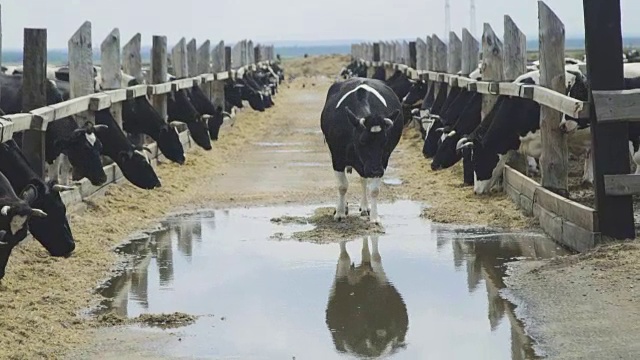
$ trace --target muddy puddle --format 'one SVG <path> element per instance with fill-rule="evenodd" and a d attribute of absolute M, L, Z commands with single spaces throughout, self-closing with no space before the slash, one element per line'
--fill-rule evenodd
<path fill-rule="evenodd" d="M 443 226 L 418 217 L 424 206 L 415 202 L 401 201 L 379 206 L 385 231 L 353 234 L 348 241 L 335 234 L 319 242 L 299 241 L 292 234 L 313 230 L 314 226 L 308 219 L 332 204 L 294 207 L 270 207 L 215 210 L 173 218 L 163 223 L 163 229 L 121 248 L 134 259 L 121 276 L 114 279 L 101 293 L 112 299 L 104 302 L 100 314 L 109 313 L 126 318 L 135 318 L 145 314 L 188 314 L 196 317 L 196 321 L 176 329 L 181 340 L 164 343 L 156 351 L 164 358 L 310 359 L 366 358 L 392 354 L 395 359 L 535 359 L 532 342 L 515 316 L 515 307 L 501 296 L 506 261 L 546 258 L 566 253 L 539 233 L 501 233 L 487 228 Z M 131 331 L 163 332 L 167 330 L 142 325 L 125 325 Z M 356 215 L 357 205 L 350 205 L 354 222 L 367 220 Z"/>

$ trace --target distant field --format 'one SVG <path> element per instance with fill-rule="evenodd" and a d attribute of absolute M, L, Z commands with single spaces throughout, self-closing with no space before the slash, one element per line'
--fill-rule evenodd
<path fill-rule="evenodd" d="M 300 58 L 306 55 L 310 56 L 331 55 L 346 55 L 350 54 L 350 45 L 319 45 L 309 46 L 302 45 L 298 46 L 276 46 L 275 52 L 280 55 L 282 59 Z M 574 38 L 569 38 L 565 40 L 566 56 L 582 59 L 584 52 L 584 39 Z M 48 53 L 48 60 L 51 65 L 62 65 L 67 63 L 67 49 L 51 49 Z M 22 51 L 6 49 L 2 54 L 2 63 L 8 65 L 16 65 L 22 63 Z M 538 39 L 529 39 L 527 42 L 528 55 L 529 60 L 536 60 L 538 57 Z M 640 37 L 628 37 L 624 39 L 624 46 L 628 48 L 640 48 Z M 144 63 L 148 63 L 150 59 L 150 47 L 143 47 L 142 52 L 142 59 Z M 94 63 L 99 64 L 100 60 L 99 49 L 94 49 Z"/>

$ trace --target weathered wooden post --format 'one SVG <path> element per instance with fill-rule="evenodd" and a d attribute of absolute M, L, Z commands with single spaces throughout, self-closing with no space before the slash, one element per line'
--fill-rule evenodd
<path fill-rule="evenodd" d="M 254 48 L 254 61 L 257 63 L 261 62 L 263 60 L 262 53 L 263 46 L 261 44 L 257 44 Z"/>
<path fill-rule="evenodd" d="M 76 98 L 95 93 L 95 78 L 93 62 L 92 41 L 92 27 L 90 22 L 86 20 L 68 41 L 69 76 L 70 86 L 70 98 Z M 70 164 L 66 156 L 62 155 L 57 159 L 60 165 L 60 180 L 63 185 L 68 183 Z M 87 122 L 94 123 L 95 119 L 93 112 L 87 111 L 75 115 L 75 119 L 79 126 L 83 126 Z M 58 178 L 58 174 L 49 174 L 50 177 L 54 179 Z"/>
<path fill-rule="evenodd" d="M 426 70 L 426 42 L 421 38 L 417 38 L 416 41 L 416 69 L 419 70 Z"/>
<path fill-rule="evenodd" d="M 431 36 L 427 36 L 426 45 L 426 70 L 431 71 L 433 71 L 433 40 Z"/>
<path fill-rule="evenodd" d="M 198 65 L 197 61 L 198 57 L 197 44 L 196 39 L 192 39 L 186 44 L 187 62 L 187 77 L 194 77 L 198 75 Z"/>
<path fill-rule="evenodd" d="M 467 76 L 477 69 L 478 67 L 479 42 L 476 40 L 466 28 L 463 28 L 462 33 L 462 58 L 461 67 L 462 75 Z"/>
<path fill-rule="evenodd" d="M 412 41 L 410 42 L 409 43 L 409 66 L 414 69 L 418 68 L 417 62 L 418 64 L 417 55 L 417 45 L 416 41 Z"/>
<path fill-rule="evenodd" d="M 120 34 L 119 29 L 115 28 L 108 35 L 101 44 L 101 58 L 102 80 L 103 90 L 109 90 L 120 89 L 122 86 L 122 76 L 120 50 Z M 110 107 L 110 112 L 118 125 L 122 128 L 122 103 L 113 103 Z"/>
<path fill-rule="evenodd" d="M 448 63 L 447 72 L 454 75 L 461 71 L 462 61 L 462 44 L 460 39 L 455 32 L 451 31 L 449 35 L 449 44 Z"/>
<path fill-rule="evenodd" d="M 236 69 L 242 66 L 241 64 L 242 62 L 241 58 L 242 56 L 242 50 L 241 52 L 242 43 L 243 42 L 239 41 L 233 46 L 231 54 L 231 67 L 232 69 Z"/>
<path fill-rule="evenodd" d="M 0 67 L 2 64 L 2 7 L 0 3 Z M 0 91 L 0 95 L 1 97 L 1 93 Z"/>
<path fill-rule="evenodd" d="M 24 113 L 47 105 L 46 78 L 47 56 L 47 29 L 36 29 L 24 28 L 24 48 L 23 65 L 24 69 L 22 95 L 22 106 Z M 34 171 L 40 176 L 44 178 L 45 174 L 45 132 L 37 130 L 27 130 L 23 132 L 22 148 L 27 160 Z"/>
<path fill-rule="evenodd" d="M 212 72 L 211 67 L 211 54 L 210 41 L 206 40 L 197 50 L 197 75 L 207 74 Z M 200 86 L 203 91 L 211 101 L 212 97 L 212 92 L 213 82 L 209 82 L 207 83 L 203 82 Z"/>
<path fill-rule="evenodd" d="M 604 236 L 619 239 L 635 239 L 633 208 L 633 200 L 632 195 L 614 196 L 606 194 L 605 175 L 630 174 L 628 142 L 628 122 L 614 122 L 598 123 L 592 93 L 589 98 L 591 105 L 590 110 L 592 145 L 592 155 L 595 179 L 594 184 L 598 231 Z M 586 44 L 587 67 L 589 76 L 589 86 L 592 92 L 623 89 L 623 65 L 620 59 L 622 51 L 621 19 L 620 0 L 583 0 Z"/>
<path fill-rule="evenodd" d="M 484 29 L 482 37 L 482 51 L 483 55 L 482 68 L 482 81 L 493 81 L 497 82 L 502 81 L 504 77 L 503 66 L 503 46 L 502 42 L 495 33 L 489 23 L 484 23 Z M 492 95 L 484 94 L 483 97 L 481 116 L 483 118 L 488 114 L 497 100 L 497 95 Z"/>
<path fill-rule="evenodd" d="M 186 39 L 183 37 L 173 48 L 171 54 L 174 76 L 178 78 L 188 77 L 188 71 L 187 56 Z"/>
<path fill-rule="evenodd" d="M 167 81 L 167 36 L 153 36 L 152 40 L 151 61 L 151 84 L 160 84 Z M 167 99 L 166 94 L 151 95 L 151 99 L 154 107 L 160 114 L 163 119 L 167 122 Z"/>
<path fill-rule="evenodd" d="M 232 51 L 231 47 L 227 46 L 225 46 L 225 50 L 224 61 L 225 71 L 230 71 L 232 68 L 232 61 L 233 54 L 232 56 Z"/>
<path fill-rule="evenodd" d="M 254 54 L 254 45 L 252 40 L 249 40 L 246 45 L 247 46 L 246 55 L 247 61 L 246 59 L 246 64 L 253 64 L 255 63 Z"/>
<path fill-rule="evenodd" d="M 215 74 L 221 73 L 228 70 L 225 58 L 226 58 L 226 54 L 225 49 L 230 49 L 225 46 L 223 41 L 220 41 L 213 51 L 212 55 L 213 61 L 212 72 Z M 215 80 L 212 84 L 212 90 L 213 102 L 216 107 L 220 107 L 224 110 L 231 110 L 225 108 L 225 93 L 224 88 L 225 82 L 222 80 Z"/>
<path fill-rule="evenodd" d="M 432 37 L 433 63 L 433 71 L 441 73 L 447 72 L 447 46 L 437 35 L 433 34 Z M 448 84 L 443 86 L 435 86 L 436 91 L 434 93 L 436 97 L 440 91 L 446 89 L 447 93 L 449 88 Z"/>
<path fill-rule="evenodd" d="M 568 150 L 566 136 L 560 131 L 559 124 L 562 118 L 562 113 L 541 105 L 540 125 L 542 142 L 542 151 L 540 162 L 542 179 L 541 186 L 568 197 Z M 564 94 L 566 91 L 564 54 L 565 32 L 563 23 L 544 2 L 538 1 L 540 41 L 539 51 L 540 63 L 540 85 Z"/>
<path fill-rule="evenodd" d="M 143 84 L 144 78 L 142 71 L 141 48 L 141 34 L 137 32 L 131 39 L 123 48 L 122 53 L 122 65 L 124 73 L 128 74 L 135 77 L 139 84 Z"/>
<path fill-rule="evenodd" d="M 511 18 L 509 15 L 504 15 L 504 47 L 503 70 L 504 72 L 503 81 L 514 81 L 520 75 L 526 73 L 526 58 L 527 54 L 526 45 L 526 37 Z M 511 151 L 508 155 L 506 161 L 507 164 L 521 173 L 526 174 L 528 169 L 528 165 L 526 156 L 516 151 Z"/>

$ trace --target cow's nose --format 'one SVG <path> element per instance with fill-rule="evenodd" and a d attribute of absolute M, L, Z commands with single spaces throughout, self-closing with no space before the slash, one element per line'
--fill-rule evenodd
<path fill-rule="evenodd" d="M 442 168 L 442 166 L 440 164 L 436 163 L 432 163 L 431 165 L 431 169 L 434 171 L 441 170 Z"/>

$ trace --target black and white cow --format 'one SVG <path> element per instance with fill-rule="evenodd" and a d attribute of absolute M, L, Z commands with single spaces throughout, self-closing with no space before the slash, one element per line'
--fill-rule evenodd
<path fill-rule="evenodd" d="M 503 99 L 495 111 L 495 116 L 483 119 L 480 125 L 468 136 L 464 136 L 458 141 L 457 149 L 472 149 L 475 181 L 474 180 L 474 193 L 481 194 L 489 192 L 494 186 L 498 185 L 506 157 L 507 151 L 517 151 L 533 159 L 539 159 L 542 151 L 542 146 L 540 136 L 540 105 L 532 100 L 507 96 L 501 96 Z M 565 72 L 567 91 L 568 95 L 575 98 L 580 98 L 584 90 L 580 84 L 582 80 L 572 69 Z M 539 84 L 539 71 L 532 71 L 518 77 L 514 82 L 525 84 Z M 569 138 L 569 150 L 577 149 L 583 140 L 583 134 L 577 134 Z"/>
<path fill-rule="evenodd" d="M 415 81 L 409 79 L 401 70 L 396 70 L 390 78 L 386 80 L 386 84 L 391 88 L 399 99 L 404 99 L 411 89 Z"/>
<path fill-rule="evenodd" d="M 188 95 L 195 109 L 201 114 L 211 116 L 207 121 L 208 130 L 211 140 L 216 141 L 218 140 L 220 128 L 224 122 L 225 118 L 231 120 L 232 115 L 224 111 L 220 106 L 216 107 L 202 90 L 199 86 L 195 86 L 188 91 Z"/>
<path fill-rule="evenodd" d="M 389 281 L 382 265 L 382 261 L 378 248 L 378 236 L 371 236 L 372 251 L 369 247 L 369 239 L 363 239 L 361 264 L 356 266 L 352 263 L 344 242 L 340 242 L 340 252 L 335 275 L 326 310 L 326 324 L 331 334 L 335 348 L 341 353 L 358 358 L 386 358 L 406 346 L 405 340 L 409 325 L 407 307 L 396 287 Z"/>
<path fill-rule="evenodd" d="M 103 142 L 103 149 L 102 154 L 109 157 L 116 163 L 123 173 L 124 177 L 134 185 L 143 189 L 152 189 L 162 186 L 157 176 L 144 149 L 139 149 L 135 147 L 120 128 L 108 109 L 95 112 L 95 118 L 96 124 L 107 125 L 106 129 L 98 133 L 98 138 Z"/>
<path fill-rule="evenodd" d="M 188 92 L 184 89 L 172 92 L 167 97 L 167 110 L 168 116 L 171 121 L 178 121 L 186 124 L 192 137 L 197 145 L 206 150 L 212 150 L 207 121 L 212 117 L 211 115 L 201 114 L 197 111 L 189 98 Z"/>
<path fill-rule="evenodd" d="M 28 221 L 29 231 L 38 242 L 48 251 L 51 256 L 60 257 L 69 257 L 75 249 L 75 242 L 67 219 L 66 208 L 60 196 L 59 192 L 70 189 L 70 187 L 59 185 L 54 181 L 45 181 L 34 172 L 22 151 L 13 139 L 0 144 L 0 171 L 5 175 L 15 192 L 33 208 L 39 209 L 46 213 L 47 217 L 31 217 Z"/>
<path fill-rule="evenodd" d="M 321 115 L 321 128 L 331 154 L 333 167 L 338 182 L 339 198 L 334 219 L 339 220 L 347 216 L 346 195 L 348 183 L 345 171 L 349 171 L 353 168 L 361 177 L 363 193 L 360 205 L 361 215 L 370 214 L 370 222 L 380 223 L 377 206 L 377 202 L 381 180 L 387 167 L 390 156 L 400 140 L 403 127 L 403 120 L 400 101 L 391 88 L 378 80 L 362 78 L 353 78 L 332 85 L 329 89 L 326 102 Z M 368 194 L 371 198 L 371 210 L 368 211 Z"/>
<path fill-rule="evenodd" d="M 0 172 L 0 281 L 4 278 L 8 260 L 13 249 L 16 245 L 26 238 L 28 231 L 28 222 L 32 216 L 39 217 L 46 217 L 47 215 L 44 211 L 32 208 L 28 202 L 18 197 L 5 175 Z"/>
<path fill-rule="evenodd" d="M 52 178 L 57 179 L 59 162 L 57 162 L 60 154 L 65 154 L 74 168 L 77 180 L 82 177 L 87 177 L 93 185 L 101 185 L 107 180 L 100 159 L 101 142 L 96 137 L 95 133 L 101 131 L 104 127 L 87 124 L 80 127 L 72 117 L 67 117 L 50 123 L 47 128 L 45 135 L 45 159 L 48 164 L 53 165 L 49 173 Z M 1 89 L 0 106 L 7 114 L 22 113 L 22 75 L 8 75 L 0 74 L 0 81 Z M 63 102 L 63 97 L 53 82 L 47 80 L 46 84 L 47 104 L 51 105 Z M 21 137 L 20 133 L 15 135 Z"/>
<path fill-rule="evenodd" d="M 159 149 L 166 158 L 181 165 L 185 163 L 185 155 L 183 146 L 179 138 L 179 135 L 175 124 L 167 124 L 158 112 L 144 96 L 130 99 L 123 102 L 122 111 L 123 128 L 127 133 L 135 135 L 143 134 L 147 135 L 157 142 Z"/>

